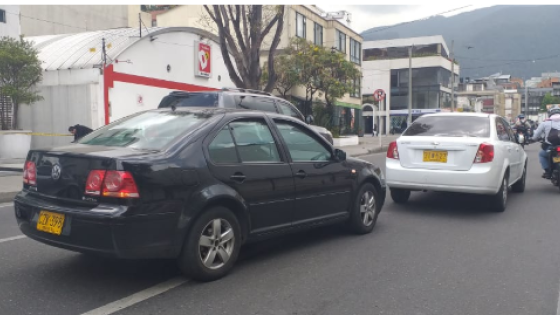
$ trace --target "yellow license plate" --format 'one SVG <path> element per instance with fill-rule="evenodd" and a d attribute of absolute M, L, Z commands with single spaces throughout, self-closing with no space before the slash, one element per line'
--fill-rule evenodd
<path fill-rule="evenodd" d="M 64 214 L 59 214 L 47 211 L 40 211 L 39 218 L 37 224 L 36 230 L 57 235 L 60 235 L 64 224 L 65 216 Z"/>
<path fill-rule="evenodd" d="M 424 151 L 423 154 L 423 162 L 430 162 L 443 163 L 447 163 L 447 159 L 448 153 L 447 151 Z"/>
<path fill-rule="evenodd" d="M 560 163 L 560 157 L 553 157 L 553 163 Z"/>

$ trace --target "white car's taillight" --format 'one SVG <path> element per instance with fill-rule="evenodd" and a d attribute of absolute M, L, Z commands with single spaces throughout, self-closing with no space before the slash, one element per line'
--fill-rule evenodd
<path fill-rule="evenodd" d="M 494 155 L 494 146 L 490 144 L 486 143 L 482 143 L 479 147 L 474 160 L 474 163 L 488 163 L 493 161 Z"/>
<path fill-rule="evenodd" d="M 399 159 L 399 155 L 398 148 L 396 141 L 394 141 L 389 144 L 389 145 L 387 153 L 387 158 L 396 159 L 398 160 Z"/>

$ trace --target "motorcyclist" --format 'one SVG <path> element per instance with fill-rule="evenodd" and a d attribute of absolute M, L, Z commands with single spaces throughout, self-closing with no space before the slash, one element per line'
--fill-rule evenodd
<path fill-rule="evenodd" d="M 521 130 L 526 140 L 527 139 L 529 138 L 529 134 L 531 130 L 531 126 L 525 119 L 525 115 L 521 114 L 519 115 L 514 127 L 517 130 Z"/>
<path fill-rule="evenodd" d="M 550 179 L 551 177 L 551 168 L 549 159 L 548 154 L 546 151 L 551 144 L 547 139 L 552 128 L 560 130 L 560 108 L 557 104 L 553 107 L 548 110 L 549 120 L 542 122 L 534 133 L 532 140 L 535 141 L 542 137 L 544 134 L 544 142 L 542 146 L 542 149 L 539 153 L 539 160 L 544 171 L 543 178 Z"/>

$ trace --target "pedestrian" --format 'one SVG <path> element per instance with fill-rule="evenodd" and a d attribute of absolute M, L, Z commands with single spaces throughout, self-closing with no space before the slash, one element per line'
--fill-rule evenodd
<path fill-rule="evenodd" d="M 93 131 L 93 130 L 87 127 L 82 125 L 77 124 L 73 126 L 69 126 L 68 131 L 74 135 L 74 142 L 85 136 Z"/>
<path fill-rule="evenodd" d="M 375 136 L 373 137 L 377 136 L 377 124 L 374 124 L 373 127 L 373 135 L 371 136 Z"/>

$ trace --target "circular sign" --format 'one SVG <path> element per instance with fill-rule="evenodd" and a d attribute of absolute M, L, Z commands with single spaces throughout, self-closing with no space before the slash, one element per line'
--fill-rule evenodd
<path fill-rule="evenodd" d="M 374 100 L 378 102 L 384 100 L 386 95 L 384 91 L 381 89 L 377 89 L 373 94 L 373 96 Z"/>

